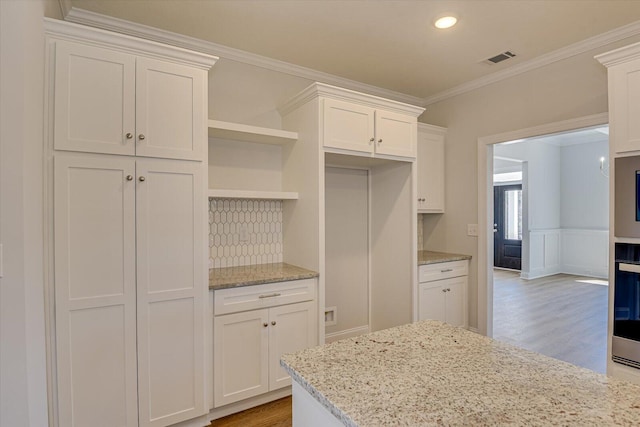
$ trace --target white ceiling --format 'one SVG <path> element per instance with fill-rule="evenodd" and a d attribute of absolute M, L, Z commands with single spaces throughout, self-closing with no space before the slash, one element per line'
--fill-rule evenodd
<path fill-rule="evenodd" d="M 60 0 L 67 5 L 197 38 L 386 89 L 422 98 L 426 98 L 463 84 L 587 39 L 640 20 L 640 1 L 630 0 L 378 0 Z M 432 26 L 433 19 L 445 13 L 453 13 L 459 17 L 458 25 L 448 30 L 437 30 Z M 496 65 L 488 65 L 482 60 L 509 49 L 518 55 L 514 58 Z"/>

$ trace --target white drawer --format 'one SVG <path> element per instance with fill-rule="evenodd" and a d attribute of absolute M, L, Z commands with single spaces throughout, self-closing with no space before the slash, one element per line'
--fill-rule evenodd
<path fill-rule="evenodd" d="M 214 291 L 214 306 L 213 310 L 214 316 L 281 305 L 294 303 L 312 300 L 316 298 L 316 278 L 306 279 L 240 287 L 223 289 Z"/>
<path fill-rule="evenodd" d="M 468 275 L 468 260 L 462 260 L 460 261 L 455 261 L 431 264 L 423 265 L 419 266 L 419 282 L 427 282 Z"/>

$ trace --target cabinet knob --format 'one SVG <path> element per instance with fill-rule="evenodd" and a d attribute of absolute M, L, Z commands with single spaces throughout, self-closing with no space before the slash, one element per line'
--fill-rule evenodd
<path fill-rule="evenodd" d="M 263 323 L 263 327 L 268 327 L 268 323 L 264 322 L 266 323 Z"/>
<path fill-rule="evenodd" d="M 131 181 L 133 180 L 133 176 L 131 175 L 127 175 L 126 178 L 127 181 Z"/>
<path fill-rule="evenodd" d="M 131 139 L 133 138 L 133 134 L 131 133 L 126 133 L 126 135 L 125 135 L 127 139 Z"/>
<path fill-rule="evenodd" d="M 139 179 L 140 182 L 143 182 L 147 179 L 143 176 L 140 176 Z"/>
<path fill-rule="evenodd" d="M 380 145 L 383 141 L 381 137 L 378 141 L 378 142 Z"/>
<path fill-rule="evenodd" d="M 145 140 L 145 138 L 146 138 L 144 134 L 139 134 L 139 137 L 138 135 L 139 140 Z"/>
<path fill-rule="evenodd" d="M 275 326 L 276 325 L 276 321 L 272 321 L 271 324 L 271 325 Z"/>
<path fill-rule="evenodd" d="M 370 138 L 369 142 L 374 142 L 375 138 L 371 137 L 373 138 Z"/>
<path fill-rule="evenodd" d="M 446 289 L 442 289 L 442 292 L 446 292 Z"/>

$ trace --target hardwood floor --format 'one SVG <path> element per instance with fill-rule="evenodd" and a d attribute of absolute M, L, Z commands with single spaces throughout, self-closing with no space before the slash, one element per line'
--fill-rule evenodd
<path fill-rule="evenodd" d="M 292 427 L 292 398 L 289 396 L 245 411 L 212 421 L 210 427 Z"/>
<path fill-rule="evenodd" d="M 494 270 L 494 338 L 533 351 L 602 373 L 606 371 L 608 288 L 605 280 L 561 274 L 534 280 L 521 280 L 518 272 Z"/>

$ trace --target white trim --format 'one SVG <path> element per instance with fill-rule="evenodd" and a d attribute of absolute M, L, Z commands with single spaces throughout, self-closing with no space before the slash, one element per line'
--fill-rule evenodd
<path fill-rule="evenodd" d="M 59 0 L 66 21 L 87 25 L 180 47 L 206 53 L 227 59 L 315 81 L 320 81 L 388 98 L 423 107 L 485 86 L 580 54 L 640 34 L 640 21 L 635 22 L 556 50 L 508 68 L 462 84 L 425 98 L 410 95 L 386 89 L 304 67 L 187 36 L 100 14 L 71 6 L 71 0 Z"/>
<path fill-rule="evenodd" d="M 358 336 L 369 333 L 370 329 L 368 325 L 364 325 L 366 326 L 357 327 L 333 333 L 325 334 L 325 343 L 329 343 L 340 340 L 353 337 Z"/>
<path fill-rule="evenodd" d="M 195 38 L 116 18 L 77 8 L 73 6 L 65 16 L 65 20 L 81 24 L 104 29 L 128 35 L 201 52 L 227 59 L 315 81 L 320 81 L 383 97 L 398 100 L 410 104 L 420 105 L 424 102 L 422 98 L 382 88 L 285 62 Z"/>
<path fill-rule="evenodd" d="M 640 34 L 640 20 L 632 23 L 604 33 L 594 36 L 573 44 L 556 50 L 510 67 L 462 84 L 425 98 L 422 105 L 427 106 L 435 103 L 509 78 L 584 53 Z M 609 60 L 608 53 L 595 58 L 600 61 Z"/>
<path fill-rule="evenodd" d="M 119 34 L 104 30 L 49 18 L 44 18 L 45 35 L 52 38 L 69 40 L 109 48 L 114 48 L 130 53 L 163 59 L 169 59 L 208 71 L 219 58 L 204 53 L 167 45 L 126 35 Z"/>
<path fill-rule="evenodd" d="M 386 110 L 417 117 L 424 112 L 424 108 L 372 95 L 367 94 L 322 83 L 316 82 L 308 86 L 295 96 L 278 108 L 280 115 L 284 116 L 308 102 L 319 97 L 329 98 L 352 103 L 356 103 L 376 108 L 382 108 Z"/>
<path fill-rule="evenodd" d="M 608 68 L 612 66 L 631 61 L 636 59 L 640 57 L 640 43 L 636 43 L 631 45 L 622 47 L 609 52 L 608 52 L 595 56 L 595 59 L 601 63 Z"/>
<path fill-rule="evenodd" d="M 493 198 L 492 176 L 493 166 L 493 145 L 498 143 L 533 137 L 599 125 L 608 123 L 609 117 L 607 112 L 593 115 L 546 124 L 538 126 L 478 138 L 477 165 L 478 205 L 478 250 L 477 315 L 477 327 L 482 335 L 492 336 L 493 308 L 493 270 L 489 264 L 489 254 L 493 254 L 493 238 L 489 239 L 488 236 L 493 236 L 493 213 L 492 204 L 487 203 Z"/>
<path fill-rule="evenodd" d="M 430 134 L 434 134 L 443 136 L 447 136 L 446 135 L 448 131 L 448 128 L 428 124 L 419 122 L 418 125 L 418 132 L 426 132 Z"/>

